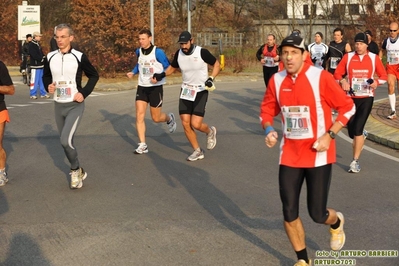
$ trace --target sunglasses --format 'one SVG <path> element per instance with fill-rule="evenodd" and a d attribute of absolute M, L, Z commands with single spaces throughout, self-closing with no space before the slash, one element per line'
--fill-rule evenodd
<path fill-rule="evenodd" d="M 398 29 L 394 30 L 391 29 L 388 31 L 392 32 L 396 32 L 397 30 Z"/>

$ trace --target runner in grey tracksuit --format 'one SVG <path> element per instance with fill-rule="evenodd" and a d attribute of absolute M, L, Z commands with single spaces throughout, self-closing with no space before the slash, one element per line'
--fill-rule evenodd
<path fill-rule="evenodd" d="M 59 50 L 53 51 L 47 54 L 44 64 L 44 72 L 43 79 L 46 90 L 51 93 L 54 93 L 55 109 L 55 118 L 58 130 L 60 134 L 60 139 L 66 155 L 71 165 L 71 188 L 79 188 L 83 185 L 82 181 L 86 178 L 87 174 L 79 165 L 77 152 L 73 144 L 73 138 L 84 111 L 84 100 L 92 91 L 99 78 L 98 72 L 92 65 L 85 54 L 72 48 L 70 43 L 73 39 L 73 30 L 66 24 L 61 24 L 57 26 L 55 36 Z M 82 77 L 83 71 L 88 78 L 86 85 L 82 88 Z"/>

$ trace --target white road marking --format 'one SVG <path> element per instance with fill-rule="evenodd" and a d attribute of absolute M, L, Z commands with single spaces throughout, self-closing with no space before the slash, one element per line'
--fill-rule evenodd
<path fill-rule="evenodd" d="M 107 94 L 97 92 L 93 92 L 89 95 L 93 97 L 106 95 Z"/>
<path fill-rule="evenodd" d="M 54 100 L 50 100 L 45 102 L 37 101 L 31 103 L 33 104 L 46 104 L 54 102 L 52 101 Z"/>
<path fill-rule="evenodd" d="M 14 107 L 20 107 L 31 106 L 31 104 L 7 104 L 7 108 Z"/>
<path fill-rule="evenodd" d="M 379 155 L 383 157 L 394 161 L 399 162 L 399 158 L 396 158 L 392 156 L 379 151 L 365 145 L 364 148 L 364 149 L 373 153 Z M 345 135 L 344 133 L 340 132 L 339 131 L 338 136 L 339 136 L 346 141 L 350 143 L 352 143 L 352 139 Z"/>
<path fill-rule="evenodd" d="M 92 96 L 96 97 L 97 96 L 107 96 L 111 95 L 120 94 L 130 93 L 133 91 L 131 90 L 121 90 L 121 91 L 105 92 L 102 93 L 98 92 L 92 92 L 89 96 L 89 97 Z"/>

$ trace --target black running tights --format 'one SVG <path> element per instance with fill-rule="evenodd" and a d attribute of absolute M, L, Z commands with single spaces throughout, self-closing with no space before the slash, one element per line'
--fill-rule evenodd
<path fill-rule="evenodd" d="M 314 222 L 319 223 L 325 223 L 328 217 L 329 213 L 327 210 L 327 204 L 329 189 L 331 178 L 332 164 L 328 164 L 323 166 L 311 168 L 297 168 L 280 165 L 279 172 L 279 183 L 280 197 L 282 202 L 284 219 L 287 222 L 291 222 L 297 219 L 299 215 L 299 200 L 302 184 L 306 178 L 307 194 L 307 204 L 309 213 Z"/>

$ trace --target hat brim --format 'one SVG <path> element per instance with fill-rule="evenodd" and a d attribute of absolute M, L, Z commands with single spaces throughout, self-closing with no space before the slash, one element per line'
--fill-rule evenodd
<path fill-rule="evenodd" d="M 298 46 L 294 44 L 282 44 L 284 45 L 280 45 L 279 48 L 282 49 L 284 47 L 291 47 L 299 49 L 303 51 L 307 50 L 303 47 Z"/>

